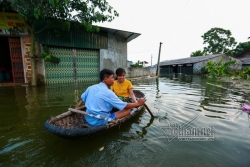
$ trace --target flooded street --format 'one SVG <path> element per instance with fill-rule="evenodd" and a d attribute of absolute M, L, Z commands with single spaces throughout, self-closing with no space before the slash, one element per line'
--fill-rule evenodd
<path fill-rule="evenodd" d="M 101 166 L 205 166 L 249 166 L 250 161 L 248 155 L 250 151 L 250 120 L 249 115 L 240 109 L 242 104 L 248 104 L 248 96 L 240 92 L 227 89 L 231 84 L 213 81 L 201 76 L 176 75 L 171 76 L 133 81 L 134 89 L 141 90 L 145 95 L 147 99 L 146 103 L 155 116 L 153 119 L 146 110 L 137 117 L 126 123 L 119 128 L 89 139 L 71 140 L 58 137 L 45 130 L 43 125 L 46 120 L 61 113 L 66 111 L 70 107 L 74 107 L 79 99 L 80 95 L 86 88 L 95 83 L 84 84 L 78 84 L 78 92 L 76 92 L 73 84 L 65 85 L 52 85 L 33 87 L 24 86 L 10 87 L 0 87 L 0 166 Z M 171 134 L 167 129 L 176 127 L 194 128 L 212 128 L 213 129 L 208 141 L 193 141 L 181 140 L 181 134 Z M 190 138 L 198 136 L 189 133 Z"/>

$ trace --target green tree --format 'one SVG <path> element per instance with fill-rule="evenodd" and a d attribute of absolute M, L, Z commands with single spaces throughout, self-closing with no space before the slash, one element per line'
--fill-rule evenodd
<path fill-rule="evenodd" d="M 118 13 L 110 6 L 106 0 L 0 0 L 0 11 L 8 11 L 6 12 L 14 11 L 20 14 L 24 18 L 26 26 L 30 35 L 31 39 L 31 44 L 30 53 L 32 73 L 32 85 L 36 85 L 35 66 L 35 60 L 33 59 L 35 51 L 35 21 L 41 21 L 45 20 L 51 22 L 58 22 L 59 19 L 62 24 L 64 29 L 69 30 L 72 23 L 77 22 L 84 26 L 87 31 L 99 31 L 99 28 L 96 26 L 92 26 L 93 23 L 99 22 L 103 22 L 107 21 L 109 22 L 113 20 L 115 16 L 118 16 Z"/>
<path fill-rule="evenodd" d="M 236 57 L 241 57 L 246 53 L 250 52 L 250 41 L 246 42 L 240 43 L 235 47 L 237 48 L 233 49 L 231 53 Z"/>
<path fill-rule="evenodd" d="M 143 66 L 141 61 L 140 63 L 139 59 L 135 64 L 131 65 L 133 67 L 138 68 L 142 68 Z"/>
<path fill-rule="evenodd" d="M 235 38 L 233 38 L 231 33 L 230 30 L 225 30 L 221 28 L 213 28 L 208 31 L 202 36 L 203 40 L 203 44 L 205 44 L 208 46 L 204 47 L 204 52 L 210 54 L 227 53 L 234 48 L 237 43 L 236 41 L 235 43 Z"/>
<path fill-rule="evenodd" d="M 204 56 L 205 55 L 203 51 L 199 50 L 196 51 L 191 53 L 190 57 Z"/>
<path fill-rule="evenodd" d="M 230 66 L 235 64 L 236 63 L 235 59 L 234 61 L 230 61 L 225 63 L 223 61 L 225 60 L 221 59 L 219 63 L 217 64 L 214 62 L 213 61 L 209 61 L 205 67 L 205 69 L 209 75 L 210 76 L 212 76 L 214 78 L 219 77 L 230 76 L 231 67 Z"/>

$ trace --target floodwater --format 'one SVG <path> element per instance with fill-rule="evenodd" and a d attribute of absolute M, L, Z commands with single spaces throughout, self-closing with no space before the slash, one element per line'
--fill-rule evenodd
<path fill-rule="evenodd" d="M 34 87 L 21 86 L 15 87 L 0 87 L 0 166 L 58 166 L 62 167 L 75 166 L 150 166 L 156 167 L 165 166 L 249 166 L 250 162 L 249 156 L 250 150 L 250 119 L 248 114 L 240 110 L 241 104 L 248 104 L 248 96 L 230 88 L 230 84 L 213 81 L 201 76 L 192 76 L 176 74 L 165 77 L 133 81 L 134 88 L 144 92 L 147 99 L 146 103 L 155 116 L 153 119 L 146 110 L 136 118 L 118 128 L 98 136 L 89 139 L 71 140 L 58 137 L 45 130 L 43 126 L 44 122 L 51 117 L 66 111 L 68 107 L 73 107 L 81 94 L 91 83 L 86 85 L 78 84 L 78 93 L 75 89 L 74 85 L 54 85 Z M 196 132 L 191 130 L 196 128 Z"/>

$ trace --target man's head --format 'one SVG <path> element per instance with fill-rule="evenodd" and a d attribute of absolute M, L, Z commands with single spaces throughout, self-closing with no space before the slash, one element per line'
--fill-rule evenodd
<path fill-rule="evenodd" d="M 112 70 L 106 69 L 104 69 L 100 71 L 100 78 L 101 82 L 105 83 L 108 87 L 109 86 L 113 85 L 114 81 L 114 72 Z"/>

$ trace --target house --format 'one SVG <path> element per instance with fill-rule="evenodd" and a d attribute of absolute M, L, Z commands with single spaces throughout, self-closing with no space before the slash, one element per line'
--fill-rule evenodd
<path fill-rule="evenodd" d="M 24 71 L 24 63 L 23 59 L 24 55 L 24 45 L 22 49 L 21 44 L 22 39 L 26 37 L 28 35 L 27 31 L 20 33 L 17 37 L 16 35 L 12 35 L 10 31 L 6 30 L 12 28 L 16 25 L 25 25 L 23 18 L 21 18 L 18 14 L 14 13 L 10 13 L 0 12 L 0 44 L 1 42 L 0 49 L 0 77 L 0 82 L 7 82 L 24 83 L 25 81 L 26 74 Z"/>
<path fill-rule="evenodd" d="M 218 64 L 221 59 L 225 62 L 236 60 L 236 63 L 232 68 L 239 70 L 241 69 L 242 63 L 239 59 L 234 58 L 225 54 L 213 54 L 215 55 L 211 55 L 194 57 L 185 58 L 172 60 L 168 60 L 160 62 L 160 75 L 162 75 L 171 73 L 175 73 L 194 74 L 201 74 L 202 72 L 202 68 L 204 68 L 209 61 L 212 61 Z"/>
<path fill-rule="evenodd" d="M 242 70 L 249 66 L 250 66 L 250 58 L 240 58 L 240 59 L 242 62 Z"/>
<path fill-rule="evenodd" d="M 64 32 L 62 38 L 58 38 L 52 29 L 46 29 L 36 34 L 36 67 L 35 69 L 38 83 L 51 84 L 80 82 L 91 82 L 99 81 L 99 71 L 104 68 L 114 70 L 119 67 L 121 67 L 127 70 L 127 43 L 141 35 L 138 33 L 103 27 L 100 27 L 100 31 L 97 33 L 89 33 L 84 30 L 72 27 L 71 31 Z M 25 34 L 16 36 L 6 33 L 0 33 L 1 48 L 0 65 L 0 70 L 4 68 L 4 71 L 8 71 L 12 74 L 8 82 L 21 83 L 31 83 L 31 63 L 29 53 L 31 43 L 29 35 Z M 45 46 L 48 48 L 51 55 L 60 59 L 60 63 L 58 64 L 44 61 L 41 57 L 41 52 Z M 46 22 L 40 22 L 36 24 L 36 30 L 40 30 L 46 27 Z M 1 81 L 5 82 L 6 80 Z"/>
<path fill-rule="evenodd" d="M 127 60 L 127 66 L 128 68 L 132 66 L 131 65 L 134 63 L 131 61 Z"/>

